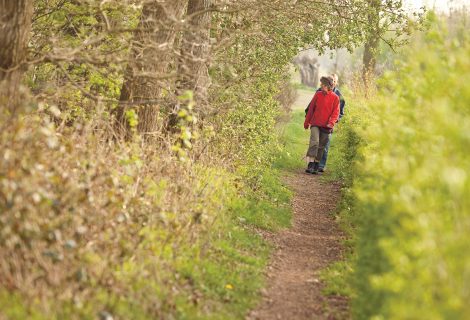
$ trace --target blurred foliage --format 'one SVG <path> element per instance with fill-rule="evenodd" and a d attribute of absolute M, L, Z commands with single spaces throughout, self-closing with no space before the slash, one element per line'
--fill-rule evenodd
<path fill-rule="evenodd" d="M 367 101 L 357 100 L 348 109 L 355 121 L 347 120 L 332 144 L 332 156 L 345 150 L 330 164 L 347 179 L 341 217 L 350 227 L 356 251 L 353 263 L 354 271 L 351 277 L 354 317 L 358 319 L 466 319 L 470 316 L 469 301 L 469 260 L 465 253 L 470 250 L 468 232 L 470 221 L 470 188 L 468 151 L 470 147 L 469 76 L 470 39 L 462 21 L 461 27 L 448 31 L 446 22 L 431 13 L 428 18 L 430 30 L 416 37 L 413 42 L 397 60 L 395 70 L 387 72 L 378 83 L 380 89 L 375 97 Z"/>
<path fill-rule="evenodd" d="M 203 163 L 182 162 L 160 153 L 161 148 L 143 148 L 139 140 L 123 145 L 112 144 L 106 135 L 93 132 L 97 125 L 93 121 L 60 131 L 50 119 L 60 117 L 59 110 L 44 110 L 39 114 L 12 123 L 2 131 L 0 145 L 4 151 L 0 163 L 0 217 L 1 265 L 0 315 L 9 319 L 23 319 L 26 313 L 32 319 L 93 319 L 100 314 L 110 314 L 116 319 L 176 318 L 181 319 L 240 318 L 255 301 L 262 284 L 261 272 L 267 261 L 269 251 L 262 239 L 250 231 L 253 226 L 275 229 L 289 224 L 290 193 L 280 184 L 278 174 L 267 168 L 261 179 L 262 186 L 254 192 L 237 183 L 238 176 L 220 167 L 216 168 Z"/>

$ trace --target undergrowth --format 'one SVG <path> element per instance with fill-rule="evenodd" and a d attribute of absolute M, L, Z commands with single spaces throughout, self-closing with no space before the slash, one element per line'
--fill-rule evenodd
<path fill-rule="evenodd" d="M 468 107 L 469 91 L 467 87 L 469 40 L 464 30 L 454 30 L 453 34 L 447 32 L 445 24 L 430 14 L 431 29 L 424 34 L 419 35 L 401 57 L 394 71 L 388 72 L 378 81 L 379 91 L 367 99 L 356 99 L 348 108 L 348 115 L 345 129 L 336 133 L 335 146 L 346 152 L 336 152 L 339 158 L 333 156 L 330 164 L 343 180 L 346 187 L 339 217 L 351 236 L 353 252 L 347 261 L 334 266 L 324 275 L 330 284 L 328 290 L 332 293 L 342 293 L 352 298 L 352 311 L 355 319 L 467 319 L 470 314 L 468 303 L 468 257 L 461 253 L 468 252 L 468 233 L 464 227 L 469 225 L 468 178 L 470 165 L 468 161 Z"/>
<path fill-rule="evenodd" d="M 290 225 L 290 192 L 280 182 L 280 171 L 264 160 L 275 159 L 283 150 L 279 148 L 274 123 L 280 109 L 275 97 L 279 92 L 279 84 L 271 83 L 264 92 L 263 107 L 250 113 L 234 110 L 228 117 L 260 130 L 239 130 L 236 137 L 222 127 L 215 143 L 213 132 L 200 130 L 198 140 L 193 139 L 193 148 L 184 159 L 170 149 L 180 138 L 179 133 L 169 134 L 164 140 L 144 141 L 137 135 L 128 141 L 115 141 L 108 125 L 109 115 L 99 107 L 96 115 L 68 126 L 64 121 L 68 117 L 52 106 L 31 103 L 23 116 L 13 119 L 2 118 L 3 129 L 0 135 L 0 145 L 3 151 L 0 161 L 0 241 L 0 319 L 64 319 L 176 319 L 240 319 L 258 300 L 270 248 L 254 229 L 276 230 Z M 232 150 L 228 166 L 224 152 L 226 148 Z M 253 97 L 260 90 L 253 84 Z M 259 141 L 266 141 L 262 149 L 258 147 Z M 209 148 L 204 147 L 213 139 Z"/>

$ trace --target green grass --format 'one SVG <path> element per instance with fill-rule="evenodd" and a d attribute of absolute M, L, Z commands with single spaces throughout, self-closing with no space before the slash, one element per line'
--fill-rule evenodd
<path fill-rule="evenodd" d="M 315 89 L 313 88 L 301 83 L 294 83 L 293 86 L 296 89 L 311 91 Z"/>
<path fill-rule="evenodd" d="M 291 206 L 290 204 L 292 195 L 291 191 L 282 184 L 279 170 L 272 169 L 264 173 L 261 182 L 261 190 L 251 194 L 244 198 L 235 200 L 231 208 L 233 216 L 242 224 L 252 226 L 267 230 L 274 231 L 291 226 Z"/>
<path fill-rule="evenodd" d="M 353 290 L 351 283 L 353 272 L 353 268 L 352 264 L 351 259 L 345 259 L 347 260 L 335 262 L 320 272 L 320 279 L 326 283 L 326 285 L 323 290 L 323 294 L 328 295 L 339 295 L 349 297 L 351 297 Z"/>
<path fill-rule="evenodd" d="M 249 192 L 242 197 L 232 199 L 229 208 L 228 219 L 218 234 L 213 236 L 210 252 L 199 261 L 189 261 L 181 266 L 180 272 L 186 275 L 194 285 L 196 291 L 201 293 L 203 297 L 206 311 L 201 312 L 200 307 L 194 306 L 186 299 L 181 299 L 177 305 L 180 319 L 242 319 L 248 310 L 256 305 L 260 297 L 259 290 L 265 286 L 263 273 L 267 265 L 272 247 L 253 231 L 253 227 L 273 231 L 291 226 L 291 204 L 292 192 L 282 184 L 281 176 L 285 170 L 296 168 L 302 165 L 301 158 L 305 148 L 301 135 L 305 134 L 302 126 L 303 116 L 300 112 L 293 115 L 290 122 L 282 130 L 281 137 L 284 147 L 280 149 L 272 167 L 265 170 L 260 180 L 259 189 Z"/>
<path fill-rule="evenodd" d="M 289 122 L 286 125 L 282 127 L 280 135 L 282 147 L 282 151 L 281 151 L 273 164 L 273 167 L 279 169 L 287 171 L 292 171 L 304 166 L 303 158 L 308 148 L 309 134 L 303 127 L 305 115 L 304 110 L 291 113 Z"/>
<path fill-rule="evenodd" d="M 259 300 L 259 290 L 264 287 L 264 279 L 263 272 L 267 265 L 271 250 L 270 245 L 264 241 L 261 237 L 253 232 L 254 227 L 272 231 L 291 226 L 291 210 L 290 206 L 291 192 L 281 183 L 279 170 L 275 169 L 270 169 L 263 176 L 260 190 L 243 198 L 234 199 L 230 206 L 230 222 L 223 231 L 221 236 L 215 239 L 208 259 L 204 259 L 192 274 L 194 282 L 198 283 L 198 288 L 210 302 L 212 311 L 197 318 L 194 313 L 189 312 L 182 315 L 181 319 L 241 319 L 249 309 L 253 308 Z"/>
<path fill-rule="evenodd" d="M 176 303 L 177 313 L 177 319 L 241 319 L 247 311 L 255 305 L 259 297 L 258 291 L 264 286 L 263 272 L 269 257 L 270 247 L 263 239 L 244 227 L 234 223 L 229 226 L 219 235 L 214 235 L 211 249 L 204 257 L 195 261 L 188 259 L 179 267 L 178 272 L 188 280 L 192 285 L 193 300 L 183 295 Z M 193 301 L 199 298 L 199 302 Z"/>

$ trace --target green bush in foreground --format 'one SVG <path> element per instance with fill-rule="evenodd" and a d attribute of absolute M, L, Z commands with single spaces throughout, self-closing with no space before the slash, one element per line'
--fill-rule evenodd
<path fill-rule="evenodd" d="M 120 149 L 114 146 L 107 149 L 87 136 L 87 148 L 81 148 L 80 136 L 73 135 L 67 140 L 59 140 L 47 148 L 42 141 L 30 138 L 37 132 L 44 132 L 44 123 L 37 117 L 10 127 L 0 134 L 0 144 L 5 152 L 0 162 L 0 197 L 7 201 L 0 201 L 0 231 L 2 276 L 0 280 L 0 319 L 94 319 L 111 315 L 115 319 L 240 319 L 257 302 L 259 289 L 263 286 L 263 271 L 269 255 L 269 246 L 252 229 L 256 227 L 275 229 L 290 224 L 290 192 L 281 184 L 277 171 L 265 168 L 259 189 L 255 191 L 233 182 L 240 177 L 224 169 L 202 164 L 188 165 L 168 157 L 157 157 L 132 142 Z M 51 125 L 48 139 L 58 137 Z M 179 174 L 183 169 L 188 174 L 184 177 Z"/>
<path fill-rule="evenodd" d="M 380 82 L 381 90 L 377 98 L 366 103 L 367 113 L 362 117 L 367 124 L 353 128 L 360 137 L 352 185 L 353 196 L 349 201 L 353 206 L 354 221 L 357 227 L 355 235 L 357 255 L 355 264 L 353 314 L 358 319 L 470 319 L 470 236 L 468 231 L 470 226 L 470 100 L 470 42 L 464 31 L 452 38 L 439 26 L 433 28 L 405 54 L 397 70 L 386 74 Z"/>

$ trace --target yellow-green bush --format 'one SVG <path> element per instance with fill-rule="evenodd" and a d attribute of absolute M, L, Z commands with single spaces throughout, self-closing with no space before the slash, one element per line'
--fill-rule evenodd
<path fill-rule="evenodd" d="M 20 115 L 12 118 L 0 113 L 0 147 L 2 151 L 0 160 L 0 319 L 93 319 L 99 318 L 130 319 L 240 319 L 259 297 L 258 290 L 262 285 L 262 271 L 267 261 L 269 248 L 259 236 L 252 232 L 253 227 L 273 229 L 288 225 L 290 219 L 289 192 L 280 182 L 277 172 L 269 167 L 278 150 L 275 121 L 280 109 L 277 98 L 284 75 L 276 65 L 266 69 L 263 77 L 231 87 L 214 100 L 215 105 L 231 104 L 221 112 L 205 119 L 206 129 L 195 129 L 194 138 L 184 138 L 178 131 L 146 143 L 136 136 L 128 141 L 114 140 L 109 115 L 101 104 L 85 116 L 77 114 L 70 118 L 70 110 L 61 113 L 58 107 L 25 99 L 28 108 L 22 108 Z M 183 157 L 174 148 L 183 139 L 191 140 L 192 148 L 185 148 Z M 284 58 L 277 61 L 279 65 L 288 63 Z M 62 99 L 71 102 L 65 94 Z"/>
<path fill-rule="evenodd" d="M 353 312 L 356 319 L 468 319 L 470 315 L 470 238 L 469 234 L 470 222 L 470 76 L 470 40 L 464 31 L 452 37 L 445 30 L 445 25 L 431 19 L 434 26 L 403 53 L 395 71 L 389 72 L 380 80 L 378 96 L 364 103 L 364 115 L 355 114 L 359 119 L 351 129 L 359 136 L 353 171 L 352 189 L 353 195 L 349 200 L 353 211 L 353 220 L 357 228 L 354 233 L 356 245 Z"/>
<path fill-rule="evenodd" d="M 117 319 L 177 319 L 242 318 L 247 309 L 256 302 L 257 291 L 262 285 L 261 272 L 267 261 L 269 250 L 261 238 L 250 231 L 253 224 L 271 228 L 289 222 L 289 194 L 271 170 L 260 181 L 268 180 L 257 193 L 256 203 L 246 185 L 235 183 L 241 178 L 223 167 L 221 159 L 211 159 L 207 154 L 202 155 L 199 162 L 181 161 L 164 146 L 146 145 L 137 140 L 128 142 L 115 142 L 103 131 L 94 131 L 99 124 L 94 121 L 69 127 L 57 127 L 50 119 L 53 113 L 56 119 L 61 117 L 58 110 L 52 108 L 45 111 L 35 111 L 14 121 L 2 119 L 0 173 L 0 319 L 93 319 L 110 315 Z"/>

